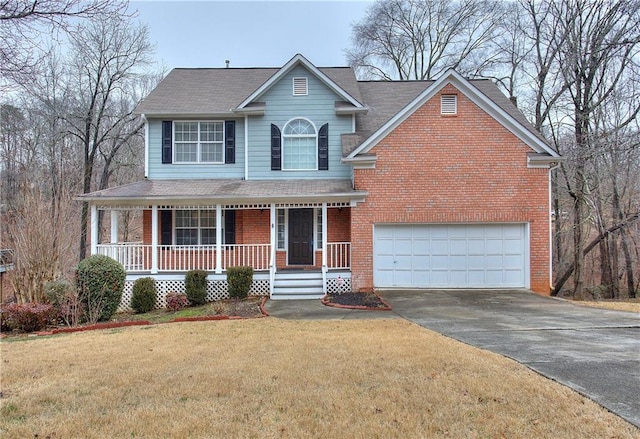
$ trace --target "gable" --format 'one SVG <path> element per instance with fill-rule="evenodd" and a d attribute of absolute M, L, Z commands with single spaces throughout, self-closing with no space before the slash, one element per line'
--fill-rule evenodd
<path fill-rule="evenodd" d="M 501 125 L 517 137 L 536 153 L 558 160 L 560 155 L 549 146 L 546 142 L 528 123 L 524 117 L 518 118 L 519 111 L 513 107 L 513 111 L 507 106 L 498 104 L 494 95 L 492 99 L 484 93 L 470 81 L 466 80 L 454 71 L 450 71 L 428 86 L 411 101 L 372 133 L 356 148 L 348 154 L 344 161 L 356 163 L 360 161 L 360 157 L 368 155 L 371 149 L 394 130 L 409 117 L 431 99 L 440 94 L 441 90 L 448 86 L 453 86 L 457 92 L 471 100 L 477 107 L 493 118 Z"/>
<path fill-rule="evenodd" d="M 238 106 L 236 110 L 241 111 L 246 107 L 252 103 L 262 99 L 262 96 L 276 84 L 280 82 L 283 77 L 290 75 L 291 71 L 295 69 L 304 68 L 310 76 L 314 77 L 320 82 L 330 89 L 342 100 L 348 102 L 356 108 L 361 109 L 365 107 L 359 101 L 336 82 L 312 64 L 302 55 L 297 54 L 270 78 L 252 93 L 242 102 Z M 342 77 L 343 85 L 347 82 L 347 78 Z M 352 93 L 357 89 L 353 88 Z"/>

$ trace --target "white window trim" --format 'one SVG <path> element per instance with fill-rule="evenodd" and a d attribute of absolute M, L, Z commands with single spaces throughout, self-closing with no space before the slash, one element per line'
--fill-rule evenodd
<path fill-rule="evenodd" d="M 173 164 L 199 164 L 214 165 L 225 164 L 225 158 L 226 150 L 225 146 L 226 142 L 226 137 L 225 120 L 173 120 L 172 151 L 172 160 Z M 177 149 L 175 137 L 176 129 L 176 123 L 198 123 L 198 133 L 197 150 L 196 154 L 198 159 L 197 161 L 181 161 L 177 160 Z M 201 143 L 219 143 L 217 142 L 202 142 L 200 139 L 200 123 L 222 123 L 222 128 L 223 138 L 221 143 L 222 151 L 222 161 L 200 161 L 201 153 Z M 191 142 L 183 142 L 187 144 Z"/>
<path fill-rule="evenodd" d="M 308 78 L 306 77 L 293 77 L 292 80 L 292 95 L 295 96 L 307 96 L 308 94 Z M 297 92 L 300 88 L 300 86 L 303 81 L 304 85 L 304 92 L 302 93 Z"/>
<path fill-rule="evenodd" d="M 177 228 L 176 215 L 177 210 L 173 210 L 172 225 L 172 241 L 173 245 L 178 246 L 187 246 L 191 245 L 204 246 L 202 245 L 210 246 L 214 246 L 217 244 L 201 244 L 201 237 L 200 230 L 204 228 L 201 226 L 201 222 L 200 213 L 198 213 L 198 225 L 196 228 L 198 231 L 198 244 L 177 244 L 177 229 L 191 229 L 194 227 L 183 227 Z M 223 242 L 220 244 L 224 245 L 224 211 L 222 211 L 222 220 L 220 225 L 216 224 L 215 231 L 220 227 L 222 239 Z M 215 213 L 217 211 L 210 209 L 183 209 L 186 210 L 195 210 L 199 212 L 204 211 L 211 211 Z M 205 227 L 205 229 L 209 229 L 209 227 Z"/>
<path fill-rule="evenodd" d="M 286 122 L 283 126 L 281 133 L 281 171 L 287 172 L 288 171 L 318 171 L 318 129 L 314 123 L 310 120 L 304 117 L 295 117 Z M 285 137 L 306 138 L 315 138 L 314 156 L 315 162 L 313 168 L 285 168 Z M 312 135 L 286 135 L 285 131 L 288 125 L 297 120 L 302 120 L 307 121 L 313 128 L 316 134 Z"/>

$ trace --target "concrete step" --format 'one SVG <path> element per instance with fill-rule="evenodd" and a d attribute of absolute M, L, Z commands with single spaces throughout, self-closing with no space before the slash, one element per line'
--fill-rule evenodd
<path fill-rule="evenodd" d="M 318 299 L 323 297 L 323 292 L 322 273 L 313 271 L 284 271 L 276 273 L 274 281 L 274 289 L 271 298 L 275 300 L 300 299 Z"/>

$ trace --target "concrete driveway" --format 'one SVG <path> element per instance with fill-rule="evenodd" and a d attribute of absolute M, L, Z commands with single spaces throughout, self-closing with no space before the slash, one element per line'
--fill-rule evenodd
<path fill-rule="evenodd" d="M 324 307 L 319 301 L 267 301 L 267 308 L 272 316 L 288 318 L 379 318 L 384 317 L 405 318 L 417 324 L 468 344 L 509 357 L 549 378 L 565 385 L 588 397 L 640 428 L 640 314 L 582 307 L 563 300 L 536 295 L 526 290 L 496 291 L 492 290 L 408 290 L 403 291 L 385 291 L 380 294 L 393 306 L 393 312 L 357 311 Z"/>

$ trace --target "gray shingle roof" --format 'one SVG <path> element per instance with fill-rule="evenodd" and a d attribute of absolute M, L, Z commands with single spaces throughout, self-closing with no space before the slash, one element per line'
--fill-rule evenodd
<path fill-rule="evenodd" d="M 231 110 L 235 108 L 279 70 L 279 68 L 176 68 L 171 71 L 158 85 L 137 107 L 135 112 L 139 114 L 154 115 L 219 115 L 232 114 Z M 345 67 L 329 67 L 318 69 L 355 99 L 361 101 L 360 90 L 352 68 Z"/>
<path fill-rule="evenodd" d="M 160 83 L 136 108 L 136 112 L 149 116 L 172 115 L 195 116 L 224 116 L 233 114 L 232 110 L 236 107 L 281 69 L 277 68 L 210 68 L 188 69 L 178 68 L 171 71 Z M 356 128 L 358 141 L 351 141 L 356 144 L 343 152 L 348 153 L 377 130 L 434 82 L 432 81 L 357 81 L 353 69 L 348 67 L 320 67 L 319 70 L 355 99 L 369 108 L 368 114 L 359 113 L 356 117 Z M 491 80 L 470 80 L 471 84 L 542 141 L 547 142 Z"/>
<path fill-rule="evenodd" d="M 300 198 L 307 200 L 346 200 L 362 198 L 366 197 L 366 192 L 354 190 L 350 179 L 301 180 L 255 180 L 225 179 L 173 179 L 171 180 L 145 180 L 117 187 L 102 190 L 79 196 L 79 199 L 110 203 L 119 202 L 125 203 L 134 200 L 142 201 L 147 200 L 181 202 L 186 203 L 193 201 L 216 203 L 258 202 L 262 203 L 271 200 L 289 200 Z"/>

